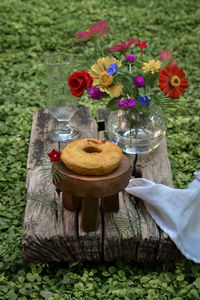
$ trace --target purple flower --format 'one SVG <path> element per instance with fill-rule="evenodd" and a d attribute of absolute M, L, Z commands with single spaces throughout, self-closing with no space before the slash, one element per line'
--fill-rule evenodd
<path fill-rule="evenodd" d="M 103 94 L 102 94 L 101 90 L 97 87 L 94 87 L 90 88 L 90 89 L 88 93 L 90 98 L 94 100 L 98 100 L 101 99 Z"/>
<path fill-rule="evenodd" d="M 145 84 L 145 80 L 142 76 L 138 75 L 140 76 L 136 76 L 134 79 L 134 83 L 137 88 L 142 88 Z"/>
<path fill-rule="evenodd" d="M 118 67 L 117 63 L 113 63 L 115 64 L 110 64 L 107 70 L 107 72 L 109 75 L 113 75 L 113 74 L 117 73 L 118 69 Z"/>
<path fill-rule="evenodd" d="M 139 96 L 137 100 L 138 100 L 139 103 L 143 106 L 145 106 L 149 104 L 151 100 L 152 99 L 148 98 L 148 96 L 144 95 L 146 96 Z"/>
<path fill-rule="evenodd" d="M 126 102 L 125 105 L 126 108 L 130 109 L 135 107 L 136 105 L 136 99 L 131 98 L 127 98 L 125 102 Z"/>
<path fill-rule="evenodd" d="M 127 60 L 131 63 L 132 62 L 138 59 L 137 58 L 135 55 L 131 54 L 128 55 L 126 55 L 125 58 Z"/>
<path fill-rule="evenodd" d="M 124 107 L 124 102 L 126 101 L 122 100 L 117 100 L 117 105 L 120 107 Z"/>
<path fill-rule="evenodd" d="M 136 99 L 130 98 L 125 99 L 127 100 L 117 100 L 117 104 L 119 107 L 123 107 L 129 109 L 131 109 L 135 107 L 136 105 Z"/>

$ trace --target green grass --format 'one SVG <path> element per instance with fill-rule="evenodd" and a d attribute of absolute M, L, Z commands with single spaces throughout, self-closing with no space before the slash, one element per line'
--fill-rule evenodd
<path fill-rule="evenodd" d="M 179 67 L 183 67 L 189 81 L 189 89 L 167 113 L 168 125 L 167 137 L 169 156 L 172 168 L 174 183 L 177 188 L 185 188 L 193 178 L 193 171 L 200 169 L 199 159 L 200 149 L 199 145 L 200 99 L 199 95 L 200 75 L 200 60 L 199 56 L 200 42 L 200 2 L 196 0 L 126 0 L 87 0 L 83 1 L 47 0 L 1 0 L 0 5 L 1 16 L 0 21 L 0 78 L 1 82 L 0 87 L 0 151 L 1 161 L 0 184 L 1 195 L 0 210 L 0 299 L 85 299 L 172 299 L 176 300 L 187 299 L 200 299 L 200 266 L 186 260 L 172 264 L 138 264 L 134 262 L 115 262 L 111 264 L 98 264 L 94 265 L 78 263 L 70 265 L 56 264 L 33 264 L 24 261 L 21 249 L 23 220 L 26 201 L 26 191 L 25 186 L 26 166 L 32 117 L 34 109 L 46 107 L 46 98 L 45 71 L 43 65 L 44 56 L 48 53 L 59 51 L 71 52 L 78 55 L 87 53 L 87 49 L 77 40 L 73 36 L 76 32 L 87 29 L 92 23 L 102 19 L 109 20 L 111 29 L 107 35 L 107 46 L 114 45 L 122 40 L 127 40 L 132 37 L 148 41 L 148 51 L 156 58 L 162 48 L 170 49 L 178 60 Z M 86 101 L 86 105 L 92 105 Z"/>

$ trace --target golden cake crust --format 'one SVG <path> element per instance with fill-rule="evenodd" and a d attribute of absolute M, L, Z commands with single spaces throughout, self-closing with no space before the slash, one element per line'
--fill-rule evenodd
<path fill-rule="evenodd" d="M 116 145 L 108 141 L 92 138 L 83 138 L 85 139 L 80 139 L 70 143 L 62 150 L 61 155 L 61 159 L 67 167 L 67 168 L 71 170 L 75 173 L 81 175 L 105 175 L 110 173 L 116 169 L 119 165 L 120 161 L 122 157 L 122 152 L 120 148 Z"/>

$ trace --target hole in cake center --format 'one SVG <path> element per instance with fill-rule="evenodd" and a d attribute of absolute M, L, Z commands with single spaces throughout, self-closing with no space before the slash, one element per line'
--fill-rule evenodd
<path fill-rule="evenodd" d="M 83 151 L 87 152 L 88 153 L 98 153 L 103 152 L 101 150 L 93 146 L 88 146 L 84 148 L 83 147 Z"/>

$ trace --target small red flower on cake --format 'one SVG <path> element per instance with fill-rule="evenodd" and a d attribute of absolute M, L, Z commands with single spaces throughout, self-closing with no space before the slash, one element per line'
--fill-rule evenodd
<path fill-rule="evenodd" d="M 54 149 L 49 153 L 48 154 L 49 158 L 50 156 L 50 162 L 53 162 L 58 161 L 59 163 L 60 160 L 61 152 L 57 151 Z"/>

